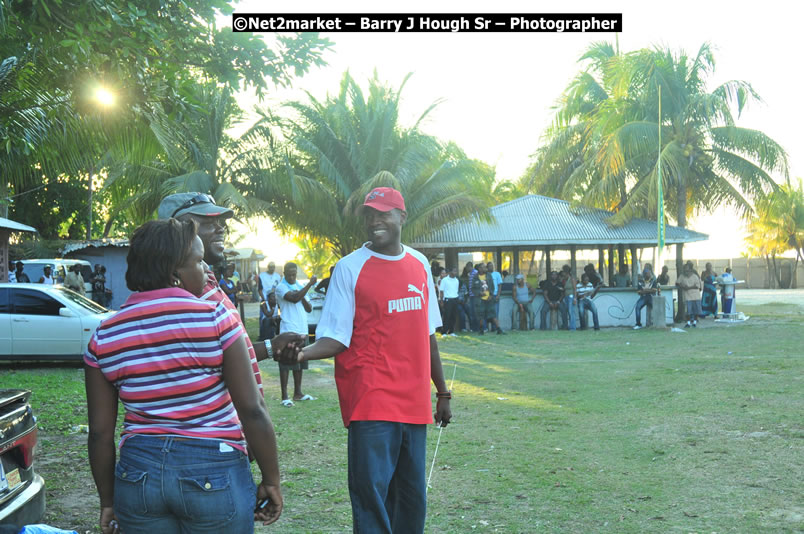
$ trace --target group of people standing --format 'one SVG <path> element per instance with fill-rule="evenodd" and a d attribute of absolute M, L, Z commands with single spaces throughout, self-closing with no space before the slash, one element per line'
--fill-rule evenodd
<path fill-rule="evenodd" d="M 61 284 L 65 287 L 83 296 L 87 296 L 84 277 L 81 273 L 81 264 L 76 263 L 68 267 L 67 272 L 63 273 L 63 266 L 59 272 L 54 273 L 52 265 L 45 265 L 42 274 L 36 283 L 47 285 L 54 285 Z M 101 264 L 95 264 L 94 269 L 89 279 L 91 286 L 90 296 L 92 300 L 104 307 L 108 307 L 113 293 L 106 286 L 106 267 Z M 20 261 L 9 261 L 9 283 L 31 283 L 29 276 L 24 271 L 24 263 Z"/>
<path fill-rule="evenodd" d="M 268 340 L 252 344 L 239 315 L 209 266 L 222 263 L 226 224 L 233 211 L 216 205 L 212 196 L 194 193 L 173 194 L 162 201 L 158 219 L 137 228 L 130 241 L 126 282 L 133 293 L 119 312 L 101 323 L 91 340 L 84 359 L 89 421 L 89 459 L 100 499 L 100 525 L 104 534 L 121 531 L 126 533 L 211 532 L 251 533 L 255 521 L 276 522 L 283 507 L 276 436 L 264 399 L 259 361 L 271 358 L 285 365 L 305 364 L 310 360 L 335 357 L 335 374 L 343 422 L 348 430 L 348 480 L 355 532 L 423 532 L 426 509 L 425 466 L 426 426 L 434 421 L 445 427 L 451 420 L 450 393 L 446 386 L 434 330 L 441 325 L 434 285 L 422 254 L 401 244 L 401 228 L 406 219 L 404 200 L 397 190 L 381 187 L 367 194 L 362 210 L 369 242 L 340 261 L 332 274 L 314 345 L 306 345 L 307 332 L 293 333 L 292 313 L 282 308 L 282 323 L 289 329 Z M 265 296 L 301 304 L 315 280 L 300 288 L 295 280 L 295 265 L 286 264 L 281 282 L 263 279 Z M 115 439 L 118 399 L 125 409 L 119 457 L 116 462 Z M 262 480 L 254 485 L 248 457 L 255 458 Z M 431 381 L 436 386 L 436 410 L 432 413 Z"/>
<path fill-rule="evenodd" d="M 435 262 L 431 263 L 431 272 L 438 287 L 439 303 L 443 319 L 442 335 L 455 336 L 456 323 L 460 331 L 472 331 L 483 335 L 487 330 L 494 331 L 500 335 L 504 334 L 498 322 L 500 291 L 503 279 L 501 273 L 495 269 L 493 262 L 475 264 L 467 262 L 460 277 L 457 277 L 457 268 L 452 268 L 448 271 Z"/>

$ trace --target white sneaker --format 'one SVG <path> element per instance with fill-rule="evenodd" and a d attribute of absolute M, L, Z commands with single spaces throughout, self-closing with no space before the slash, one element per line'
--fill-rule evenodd
<path fill-rule="evenodd" d="M 632 328 L 635 330 L 638 330 L 642 328 L 642 325 L 636 325 Z"/>
<path fill-rule="evenodd" d="M 450 334 L 448 335 L 452 337 L 456 337 L 458 336 L 454 333 L 450 333 L 452 334 Z"/>

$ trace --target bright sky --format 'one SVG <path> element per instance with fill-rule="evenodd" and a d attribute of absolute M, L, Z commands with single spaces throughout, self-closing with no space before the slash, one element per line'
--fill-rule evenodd
<path fill-rule="evenodd" d="M 340 78 L 347 69 L 363 85 L 376 68 L 381 79 L 397 88 L 408 72 L 414 72 L 402 94 L 402 122 L 410 125 L 435 99 L 446 99 L 431 114 L 423 129 L 443 140 L 453 140 L 471 157 L 496 165 L 498 179 L 516 179 L 524 172 L 546 126 L 553 117 L 552 106 L 581 66 L 576 62 L 591 42 L 615 39 L 611 33 L 459 33 L 453 34 L 325 33 L 336 45 L 326 59 L 330 66 L 317 69 L 297 81 L 293 90 L 278 90 L 263 104 L 275 107 L 290 99 L 304 99 L 304 90 L 319 98 L 337 91 Z M 273 13 L 381 13 L 536 13 L 540 12 L 623 13 L 623 31 L 619 36 L 620 47 L 624 52 L 660 44 L 694 55 L 702 43 L 708 40 L 715 48 L 716 69 L 710 89 L 731 78 L 749 81 L 765 101 L 746 110 L 738 122 L 740 126 L 762 130 L 788 150 L 792 177 L 804 176 L 804 157 L 798 135 L 804 119 L 800 90 L 801 70 L 792 60 L 802 51 L 801 23 L 804 10 L 795 3 L 742 1 L 722 2 L 679 0 L 660 5 L 649 2 L 566 2 L 498 1 L 424 2 L 416 0 L 395 4 L 361 1 L 275 0 L 269 4 Z M 742 223 L 727 209 L 717 209 L 714 214 L 695 217 L 689 227 L 710 235 L 709 241 L 684 247 L 689 257 L 712 258 L 738 257 L 744 249 Z M 269 224 L 259 223 L 259 236 L 249 235 L 238 245 L 261 248 L 266 255 L 278 261 L 292 258 L 295 250 L 273 237 Z M 267 13 L 266 2 L 243 1 L 236 12 Z M 244 96 L 240 104 L 248 108 L 253 100 Z"/>

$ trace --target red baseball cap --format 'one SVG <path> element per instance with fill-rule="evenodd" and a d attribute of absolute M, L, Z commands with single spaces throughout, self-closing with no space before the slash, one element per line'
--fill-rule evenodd
<path fill-rule="evenodd" d="M 387 212 L 395 209 L 406 210 L 404 200 L 400 192 L 390 187 L 379 187 L 372 190 L 365 198 L 363 206 L 370 207 L 383 212 Z"/>

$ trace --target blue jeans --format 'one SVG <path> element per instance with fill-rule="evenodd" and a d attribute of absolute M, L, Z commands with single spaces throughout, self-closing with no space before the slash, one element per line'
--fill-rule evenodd
<path fill-rule="evenodd" d="M 581 329 L 587 329 L 586 310 L 592 311 L 594 330 L 600 330 L 598 312 L 594 303 L 590 298 L 583 298 L 578 301 L 578 306 Z"/>
<path fill-rule="evenodd" d="M 460 326 L 460 330 L 472 330 L 471 325 L 471 316 L 470 305 L 459 298 L 458 310 L 458 314 Z"/>
<path fill-rule="evenodd" d="M 574 295 L 565 295 L 563 302 L 563 306 L 566 311 L 561 314 L 566 313 L 566 317 L 568 318 L 568 329 L 574 331 L 576 330 L 576 308 L 574 300 Z"/>
<path fill-rule="evenodd" d="M 348 482 L 353 514 L 353 532 L 370 534 L 408 534 L 423 533 L 426 513 L 426 484 L 425 479 L 426 425 L 400 423 L 380 421 L 352 421 L 348 428 Z"/>
<path fill-rule="evenodd" d="M 636 304 L 635 310 L 636 320 L 636 325 L 641 326 L 641 312 L 643 308 L 647 306 L 652 308 L 652 295 L 645 294 L 640 296 Z"/>
<path fill-rule="evenodd" d="M 253 533 L 256 491 L 247 456 L 242 452 L 216 440 L 134 435 L 125 441 L 120 451 L 120 457 L 115 469 L 114 498 L 114 510 L 122 531 L 128 534 L 217 533 Z M 230 450 L 221 453 L 220 447 Z"/>

